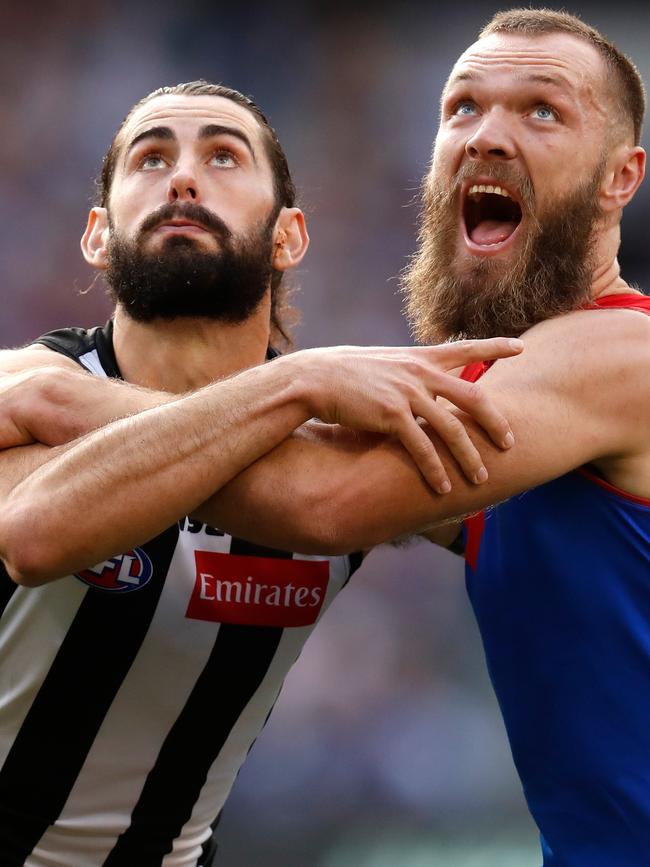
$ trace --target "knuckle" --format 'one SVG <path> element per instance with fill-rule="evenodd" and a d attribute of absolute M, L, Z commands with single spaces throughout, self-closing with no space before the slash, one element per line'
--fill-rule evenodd
<path fill-rule="evenodd" d="M 410 357 L 403 362 L 404 368 L 406 372 L 414 376 L 414 377 L 418 377 L 422 375 L 424 368 L 423 364 L 419 359 Z"/>
<path fill-rule="evenodd" d="M 383 410 L 383 416 L 385 420 L 394 425 L 405 419 L 406 414 L 402 407 L 392 402 L 391 402 L 384 405 Z"/>
<path fill-rule="evenodd" d="M 482 387 L 476 383 L 468 383 L 468 384 L 465 390 L 465 396 L 467 401 L 473 404 L 483 404 L 487 401 Z"/>
<path fill-rule="evenodd" d="M 437 457 L 436 451 L 433 445 L 429 439 L 425 437 L 424 439 L 418 439 L 413 445 L 412 452 L 416 454 L 421 458 L 435 462 Z"/>
<path fill-rule="evenodd" d="M 403 384 L 403 392 L 406 398 L 411 402 L 420 397 L 421 390 L 419 384 L 414 382 L 408 382 Z"/>
<path fill-rule="evenodd" d="M 456 443 L 465 440 L 467 437 L 467 433 L 463 424 L 452 414 L 447 414 L 442 423 L 444 430 L 444 436 L 445 440 L 454 442 Z"/>

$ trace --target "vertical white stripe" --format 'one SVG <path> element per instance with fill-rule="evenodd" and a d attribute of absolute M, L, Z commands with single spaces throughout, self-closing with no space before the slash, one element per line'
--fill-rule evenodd
<path fill-rule="evenodd" d="M 272 662 L 262 682 L 238 719 L 211 768 L 191 816 L 174 845 L 174 849 L 162 862 L 163 867 L 176 867 L 187 862 L 175 860 L 184 852 L 197 858 L 196 846 L 202 844 L 209 835 L 205 830 L 215 818 L 218 811 L 228 795 L 240 768 L 247 756 L 251 745 L 260 733 L 270 710 L 275 703 L 287 674 L 297 659 L 307 639 L 349 576 L 349 560 L 345 557 L 331 557 L 293 554 L 293 559 L 318 561 L 330 560 L 330 577 L 325 600 L 316 624 L 304 627 L 285 628 Z M 214 803 L 219 805 L 215 811 Z"/>
<path fill-rule="evenodd" d="M 66 867 L 85 867 L 89 864 L 101 864 L 115 844 L 117 838 L 130 824 L 131 814 L 166 737 L 186 702 L 210 654 L 220 624 L 186 618 L 185 613 L 194 585 L 195 568 L 194 550 L 199 549 L 229 553 L 230 537 L 206 535 L 203 531 L 197 534 L 181 531 L 158 605 L 146 637 L 105 718 L 56 825 L 48 829 L 34 851 L 34 858 L 46 859 L 48 852 L 66 852 Z M 191 867 L 195 864 L 186 851 L 170 863 L 176 867 Z"/>
<path fill-rule="evenodd" d="M 3 764 L 14 740 L 50 668 L 87 591 L 87 587 L 71 576 L 35 588 L 17 587 L 4 611 L 0 623 L 0 762 Z"/>

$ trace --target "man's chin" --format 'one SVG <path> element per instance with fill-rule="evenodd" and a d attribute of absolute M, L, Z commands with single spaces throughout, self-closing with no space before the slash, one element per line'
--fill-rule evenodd
<path fill-rule="evenodd" d="M 513 269 L 513 265 L 517 260 L 517 256 L 507 252 L 494 256 L 484 257 L 472 254 L 465 251 L 456 257 L 450 269 L 453 278 L 463 285 L 471 286 L 475 282 L 477 288 L 484 288 L 492 282 L 503 281 Z"/>

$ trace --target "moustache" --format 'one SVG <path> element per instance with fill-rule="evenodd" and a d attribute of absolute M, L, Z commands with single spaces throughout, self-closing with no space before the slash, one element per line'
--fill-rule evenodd
<path fill-rule="evenodd" d="M 492 162 L 477 160 L 470 160 L 462 165 L 452 179 L 451 185 L 444 192 L 440 186 L 440 182 L 436 183 L 436 179 L 432 178 L 432 186 L 438 194 L 444 195 L 449 201 L 453 201 L 459 196 L 463 183 L 467 180 L 477 176 L 488 178 L 518 193 L 524 210 L 531 214 L 534 212 L 535 202 L 535 194 L 531 180 L 516 168 L 504 162 Z"/>
<path fill-rule="evenodd" d="M 215 214 L 200 205 L 192 203 L 166 203 L 146 218 L 143 222 L 138 233 L 140 238 L 160 225 L 175 219 L 183 219 L 199 224 L 220 240 L 224 242 L 231 239 L 232 233 L 224 221 Z"/>

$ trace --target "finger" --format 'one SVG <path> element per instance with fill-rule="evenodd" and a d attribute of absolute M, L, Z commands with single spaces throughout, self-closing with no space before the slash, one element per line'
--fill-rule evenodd
<path fill-rule="evenodd" d="M 396 434 L 427 482 L 437 493 L 446 494 L 451 490 L 451 484 L 446 471 L 432 441 L 412 415 L 408 419 L 405 414 L 403 422 L 396 426 Z"/>
<path fill-rule="evenodd" d="M 508 421 L 485 392 L 479 383 L 471 383 L 449 374 L 440 373 L 435 377 L 436 383 L 431 382 L 432 391 L 448 400 L 456 406 L 470 415 L 483 428 L 495 445 L 504 449 L 510 448 L 514 443 L 514 436 Z"/>
<path fill-rule="evenodd" d="M 453 342 L 428 348 L 430 352 L 434 353 L 432 360 L 443 364 L 448 368 L 456 367 L 474 362 L 492 360 L 515 356 L 521 353 L 524 348 L 523 342 L 516 338 L 509 338 L 498 337 L 479 340 L 466 340 Z"/>
<path fill-rule="evenodd" d="M 455 414 L 436 403 L 434 399 L 424 399 L 420 404 L 412 406 L 413 411 L 423 418 L 443 441 L 459 465 L 463 473 L 469 481 L 475 484 L 481 484 L 488 479 L 488 475 L 481 456 L 478 450 L 470 438 L 464 425 Z"/>

